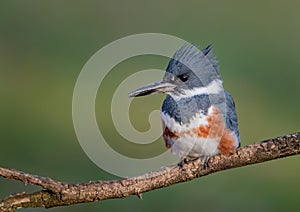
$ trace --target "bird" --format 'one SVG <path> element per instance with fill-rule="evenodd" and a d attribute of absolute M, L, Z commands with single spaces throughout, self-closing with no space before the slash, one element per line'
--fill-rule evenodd
<path fill-rule="evenodd" d="M 198 158 L 203 159 L 206 165 L 212 156 L 219 154 L 232 154 L 240 145 L 240 139 L 238 125 L 237 115 L 233 98 L 223 87 L 223 81 L 220 74 L 218 62 L 212 48 L 211 44 L 200 51 L 194 44 L 187 43 L 177 50 L 169 62 L 162 79 L 137 89 L 129 93 L 129 97 L 138 97 L 156 93 L 165 93 L 166 97 L 161 107 L 162 135 L 165 145 L 173 154 L 178 156 L 181 162 L 188 161 Z"/>

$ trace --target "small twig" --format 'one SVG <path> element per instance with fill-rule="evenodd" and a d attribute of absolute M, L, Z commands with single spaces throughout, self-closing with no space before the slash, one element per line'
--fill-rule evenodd
<path fill-rule="evenodd" d="M 300 154 L 300 132 L 289 135 L 272 139 L 238 149 L 233 155 L 217 155 L 211 158 L 208 166 L 204 165 L 198 160 L 192 161 L 186 164 L 183 164 L 182 168 L 175 165 L 164 167 L 157 171 L 147 173 L 141 176 L 112 181 L 99 181 L 77 184 L 71 184 L 59 182 L 47 177 L 34 176 L 26 173 L 11 169 L 0 168 L 0 176 L 21 181 L 27 184 L 39 185 L 45 189 L 34 193 L 21 193 L 8 196 L 0 201 L 0 211 L 13 211 L 18 208 L 39 207 L 43 207 L 47 208 L 56 206 L 67 205 L 85 202 L 92 202 L 109 199 L 126 197 L 132 195 L 137 195 L 140 199 L 143 193 L 156 189 L 187 181 L 196 178 L 220 171 L 224 170 L 263 162 L 293 155 Z"/>
<path fill-rule="evenodd" d="M 54 180 L 48 177 L 44 177 L 40 176 L 32 175 L 13 169 L 0 168 L 0 176 L 5 177 L 3 178 L 8 178 L 21 181 L 26 185 L 28 184 L 37 185 L 42 187 L 45 189 L 55 192 L 59 192 L 65 188 L 65 184 L 61 182 L 57 181 Z"/>

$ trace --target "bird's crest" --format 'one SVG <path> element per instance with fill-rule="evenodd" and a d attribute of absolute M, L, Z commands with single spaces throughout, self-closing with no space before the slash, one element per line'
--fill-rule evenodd
<path fill-rule="evenodd" d="M 176 51 L 173 57 L 173 59 L 174 59 L 186 65 L 187 66 L 191 66 L 191 68 L 195 68 L 195 70 L 198 70 L 198 68 L 202 68 L 204 64 L 205 65 L 211 65 L 219 75 L 219 69 L 218 62 L 214 53 L 213 52 L 212 46 L 211 44 L 206 47 L 201 51 L 193 44 L 186 44 Z M 211 63 L 209 64 L 206 63 Z"/>
<path fill-rule="evenodd" d="M 193 44 L 186 44 L 179 48 L 175 53 L 169 64 L 168 69 L 167 67 L 167 72 L 175 73 L 181 69 L 183 65 L 191 70 L 202 80 L 206 80 L 209 82 L 214 79 L 220 79 L 220 76 L 218 63 L 212 49 L 212 45 L 209 45 L 201 51 Z"/>

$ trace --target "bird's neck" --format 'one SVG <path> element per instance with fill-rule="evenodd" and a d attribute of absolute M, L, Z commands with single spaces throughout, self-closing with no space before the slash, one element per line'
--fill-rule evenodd
<path fill-rule="evenodd" d="M 176 101 L 177 101 L 184 98 L 190 98 L 196 96 L 202 95 L 206 95 L 217 94 L 223 91 L 223 87 L 222 82 L 220 79 L 215 79 L 217 80 L 214 80 L 206 86 L 196 87 L 189 89 L 181 90 L 183 91 L 179 94 L 175 94 L 171 93 L 169 95 Z"/>

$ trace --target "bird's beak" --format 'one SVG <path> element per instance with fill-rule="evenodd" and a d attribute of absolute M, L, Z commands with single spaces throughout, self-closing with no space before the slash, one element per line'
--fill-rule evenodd
<path fill-rule="evenodd" d="M 166 82 L 162 80 L 160 80 L 142 87 L 133 91 L 128 94 L 129 97 L 134 97 L 143 96 L 156 93 L 166 93 L 174 91 L 175 85 L 169 82 Z"/>

